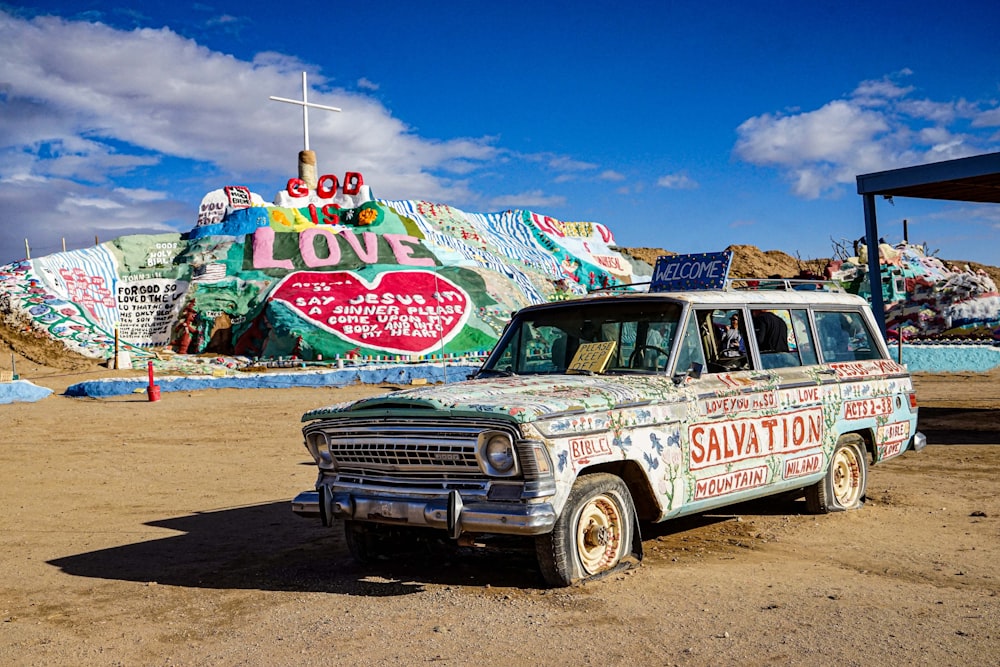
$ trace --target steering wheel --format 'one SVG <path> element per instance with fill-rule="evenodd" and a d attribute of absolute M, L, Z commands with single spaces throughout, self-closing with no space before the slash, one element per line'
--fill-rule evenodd
<path fill-rule="evenodd" d="M 664 370 L 666 370 L 666 366 L 669 360 L 669 354 L 661 348 L 651 345 L 637 345 L 629 357 L 628 364 L 628 368 L 634 369 L 642 367 L 636 363 L 644 358 L 642 353 L 649 351 L 653 351 L 667 358 L 667 359 L 664 363 Z M 654 361 L 653 370 L 658 370 Z"/>

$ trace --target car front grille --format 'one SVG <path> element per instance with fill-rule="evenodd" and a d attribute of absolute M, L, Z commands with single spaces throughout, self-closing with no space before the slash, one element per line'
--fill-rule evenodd
<path fill-rule="evenodd" d="M 339 473 L 374 474 L 396 477 L 401 474 L 422 477 L 428 474 L 454 478 L 482 477 L 476 454 L 480 434 L 485 431 L 505 431 L 516 441 L 518 435 L 509 423 L 494 421 L 452 419 L 445 421 L 410 419 L 365 419 L 348 418 L 320 420 L 305 427 L 305 435 L 321 430 L 325 437 Z"/>

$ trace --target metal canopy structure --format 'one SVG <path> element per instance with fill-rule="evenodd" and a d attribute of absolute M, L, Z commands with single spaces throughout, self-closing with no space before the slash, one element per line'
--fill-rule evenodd
<path fill-rule="evenodd" d="M 881 276 L 878 251 L 878 236 L 875 197 L 880 196 L 886 198 L 899 197 L 989 203 L 1000 203 L 1000 152 L 861 175 L 856 176 L 858 194 L 863 196 L 867 247 L 875 252 L 868 251 L 868 267 L 872 307 L 884 336 L 886 331 L 884 305 L 881 284 L 872 284 L 872 277 Z"/>

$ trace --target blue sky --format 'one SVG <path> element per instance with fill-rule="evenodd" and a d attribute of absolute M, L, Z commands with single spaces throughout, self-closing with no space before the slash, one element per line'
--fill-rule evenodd
<path fill-rule="evenodd" d="M 48 1 L 0 5 L 0 264 L 24 257 L 27 237 L 33 257 L 85 245 L 126 234 L 185 231 L 194 226 L 202 195 L 226 185 L 246 185 L 269 201 L 296 172 L 303 141 L 300 108 L 268 100 L 268 96 L 301 97 L 301 71 L 309 72 L 309 101 L 343 108 L 343 113 L 310 112 L 310 142 L 321 174 L 360 171 L 380 199 L 426 199 L 478 213 L 521 207 L 568 221 L 597 221 L 611 228 L 619 244 L 699 253 L 746 243 L 807 258 L 832 256 L 833 242 L 860 237 L 864 229 L 857 174 L 1000 150 L 1000 4 L 993 2 L 622 2 L 452 2 L 275 3 L 218 1 L 171 3 Z M 911 239 L 944 257 L 1000 264 L 1000 206 L 898 199 L 877 204 L 881 234 L 899 242 L 905 217 Z"/>

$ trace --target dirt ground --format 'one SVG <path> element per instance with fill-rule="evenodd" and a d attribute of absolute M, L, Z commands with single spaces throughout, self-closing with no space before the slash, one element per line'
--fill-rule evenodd
<path fill-rule="evenodd" d="M 291 514 L 288 500 L 313 484 L 314 473 L 301 442 L 299 418 L 303 410 L 387 388 L 232 390 L 168 393 L 153 404 L 142 394 L 106 399 L 74 399 L 59 395 L 72 382 L 109 375 L 107 369 L 62 370 L 23 363 L 21 375 L 58 392 L 37 403 L 0 406 L 0 665 L 49 665 L 569 664 L 590 665 L 944 665 L 997 664 L 1000 653 L 1000 373 L 917 376 L 921 426 L 932 445 L 871 469 L 868 502 L 860 512 L 807 516 L 802 500 L 783 499 L 739 505 L 722 512 L 642 528 L 646 558 L 642 567 L 575 588 L 547 590 L 529 552 L 422 550 L 367 568 L 351 563 L 339 532 Z"/>

